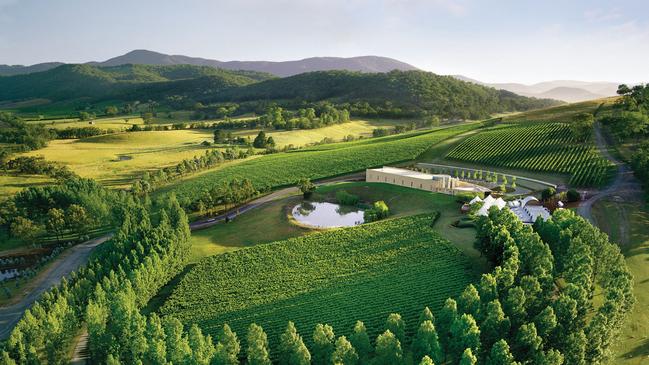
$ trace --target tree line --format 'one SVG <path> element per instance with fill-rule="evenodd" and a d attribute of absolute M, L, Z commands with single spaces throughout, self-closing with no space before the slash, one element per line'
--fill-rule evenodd
<path fill-rule="evenodd" d="M 44 294 L 24 315 L 11 333 L 1 354 L 3 364 L 39 364 L 45 361 L 50 364 L 66 363 L 69 359 L 68 349 L 81 328 L 82 322 L 87 321 L 93 359 L 100 359 L 102 349 L 96 345 L 106 330 L 116 329 L 120 324 L 128 325 L 114 343 L 102 342 L 110 346 L 114 355 L 123 356 L 119 351 L 137 346 L 137 341 L 121 344 L 134 338 L 130 332 L 140 323 L 128 321 L 134 310 L 141 307 L 163 285 L 180 271 L 185 265 L 189 251 L 188 241 L 190 233 L 185 214 L 173 197 L 163 203 L 158 220 L 154 222 L 145 207 L 136 202 L 126 209 L 120 228 L 109 242 L 97 248 L 88 265 L 73 273 L 58 286 Z M 102 333 L 97 326 L 100 320 L 108 321 L 108 317 L 98 318 L 97 313 L 106 309 L 103 305 L 106 298 L 116 299 L 110 304 L 119 311 L 110 312 L 111 323 L 105 322 Z"/>
<path fill-rule="evenodd" d="M 389 314 L 384 331 L 372 343 L 362 322 L 357 322 L 349 336 L 336 337 L 331 326 L 322 323 L 314 328 L 312 346 L 308 349 L 293 323 L 289 323 L 276 348 L 271 348 L 262 327 L 250 324 L 244 348 L 236 334 L 225 324 L 215 340 L 205 335 L 195 324 L 187 328 L 171 316 L 161 319 L 154 314 L 144 315 L 140 311 L 163 284 L 181 270 L 187 257 L 188 226 L 183 210 L 173 197 L 162 207 L 158 223 L 153 225 L 145 208 L 136 204 L 127 211 L 120 229 L 109 245 L 102 247 L 92 262 L 42 298 L 24 317 L 11 335 L 3 355 L 5 362 L 34 363 L 43 357 L 53 364 L 65 359 L 65 346 L 83 320 L 87 320 L 91 360 L 111 364 L 141 363 L 239 364 L 244 354 L 248 364 L 270 364 L 271 360 L 283 364 L 401 364 L 407 361 L 424 364 L 458 363 L 463 364 L 604 364 L 610 357 L 610 349 L 634 301 L 631 275 L 617 246 L 609 242 L 607 236 L 571 211 L 558 209 L 548 221 L 539 220 L 532 226 L 524 225 L 508 210 L 490 209 L 489 216 L 478 218 L 476 247 L 496 266 L 492 273 L 484 274 L 476 285 L 471 284 L 455 299 L 448 299 L 436 314 L 425 308 L 411 331 L 399 314 Z M 595 286 L 601 288 L 603 301 L 595 305 L 593 301 Z"/>
<path fill-rule="evenodd" d="M 133 200 L 132 196 L 124 191 L 115 191 L 107 189 L 91 179 L 85 179 L 77 177 L 69 177 L 59 181 L 59 184 L 31 187 L 24 189 L 5 201 L 0 207 L 0 230 L 27 243 L 32 243 L 44 236 L 54 237 L 59 241 L 67 234 L 76 234 L 78 239 L 83 239 L 88 232 L 95 228 L 112 226 L 119 224 L 125 213 L 125 206 L 130 206 Z"/>
<path fill-rule="evenodd" d="M 131 191 L 136 195 L 141 196 L 151 192 L 157 188 L 172 181 L 192 173 L 211 168 L 224 162 L 239 159 L 244 159 L 255 154 L 253 148 L 244 149 L 234 148 L 228 148 L 223 151 L 217 149 L 205 150 L 205 154 L 201 156 L 195 156 L 191 159 L 185 159 L 174 166 L 166 167 L 153 172 L 145 172 L 141 178 L 137 180 L 132 184 Z"/>

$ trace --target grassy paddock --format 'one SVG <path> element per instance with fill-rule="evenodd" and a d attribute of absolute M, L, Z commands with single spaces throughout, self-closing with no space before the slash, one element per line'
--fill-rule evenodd
<path fill-rule="evenodd" d="M 604 108 L 613 104 L 619 97 L 608 97 L 610 98 L 605 98 L 580 102 L 553 107 L 517 113 L 510 114 L 503 117 L 503 121 L 508 122 L 528 122 L 532 121 L 549 122 L 569 122 L 572 117 L 580 113 L 593 113 L 598 110 L 599 106 L 603 104 Z"/>
<path fill-rule="evenodd" d="M 97 136 L 79 140 L 52 140 L 47 147 L 25 154 L 34 156 L 41 155 L 47 160 L 61 163 L 69 167 L 80 176 L 93 178 L 108 186 L 124 186 L 134 178 L 140 176 L 144 171 L 157 169 L 176 164 L 184 159 L 203 154 L 206 147 L 199 145 L 202 141 L 211 139 L 211 132 L 199 130 L 181 130 L 177 131 L 156 131 L 123 133 Z"/>
<path fill-rule="evenodd" d="M 649 354 L 649 207 L 642 203 L 623 203 L 610 200 L 604 200 L 594 204 L 593 213 L 599 227 L 610 236 L 612 242 L 619 242 L 621 248 L 626 257 L 626 262 L 634 278 L 634 291 L 637 301 L 632 311 L 627 318 L 627 324 L 623 327 L 619 342 L 613 349 L 615 356 L 614 363 L 629 365 L 646 365 Z M 626 220 L 630 231 L 624 232 L 620 231 L 620 220 Z"/>
<path fill-rule="evenodd" d="M 0 201 L 11 196 L 12 195 L 25 188 L 33 186 L 40 186 L 50 184 L 55 181 L 54 180 L 46 176 L 41 175 L 15 174 L 1 172 L 0 175 Z"/>

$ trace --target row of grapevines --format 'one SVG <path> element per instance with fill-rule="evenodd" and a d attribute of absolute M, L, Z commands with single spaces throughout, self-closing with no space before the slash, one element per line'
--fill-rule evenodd
<path fill-rule="evenodd" d="M 175 316 L 186 323 L 198 323 L 205 332 L 216 334 L 224 322 L 242 335 L 250 323 L 255 322 L 267 331 L 272 348 L 277 348 L 278 338 L 289 320 L 294 321 L 299 328 L 310 331 L 318 323 L 329 323 L 337 333 L 349 333 L 356 320 L 364 321 L 372 338 L 382 330 L 385 319 L 389 313 L 401 313 L 407 323 L 414 324 L 424 305 L 434 310 L 441 308 L 446 298 L 456 296 L 465 286 L 477 277 L 469 259 L 430 227 L 433 216 L 429 214 L 378 222 L 350 228 L 323 232 L 206 258 L 197 264 L 181 281 L 161 309 L 162 314 Z"/>
<path fill-rule="evenodd" d="M 611 163 L 601 156 L 592 143 L 584 143 L 574 140 L 568 125 L 563 123 L 547 123 L 505 126 L 481 133 L 468 138 L 448 153 L 446 157 L 453 160 L 481 163 L 485 165 L 519 169 L 567 174 L 571 176 L 570 184 L 574 186 L 599 186 L 605 183 L 612 167 Z"/>

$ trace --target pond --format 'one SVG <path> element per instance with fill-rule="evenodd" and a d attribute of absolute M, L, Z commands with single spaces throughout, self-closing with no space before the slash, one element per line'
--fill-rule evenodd
<path fill-rule="evenodd" d="M 344 207 L 337 204 L 322 202 L 303 202 L 292 209 L 292 214 L 295 219 L 302 224 L 313 227 L 323 228 L 349 227 L 364 223 L 364 211 L 355 207 Z"/>

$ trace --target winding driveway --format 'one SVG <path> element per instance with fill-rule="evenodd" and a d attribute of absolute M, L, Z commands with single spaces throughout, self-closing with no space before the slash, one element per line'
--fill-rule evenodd
<path fill-rule="evenodd" d="M 18 302 L 10 306 L 0 308 L 0 339 L 4 339 L 8 337 L 11 331 L 23 315 L 24 311 L 32 305 L 40 296 L 43 293 L 59 283 L 61 279 L 77 269 L 82 265 L 86 263 L 93 249 L 108 240 L 113 234 L 108 234 L 71 247 L 59 256 L 45 271 L 38 275 L 37 282 L 31 292 L 30 292 Z"/>
<path fill-rule="evenodd" d="M 630 201 L 642 199 L 642 187 L 640 183 L 633 174 L 633 172 L 626 163 L 617 159 L 610 153 L 609 146 L 602 133 L 601 127 L 600 123 L 595 123 L 594 127 L 595 137 L 595 142 L 601 154 L 616 166 L 616 174 L 613 183 L 605 189 L 600 191 L 594 192 L 594 194 L 580 204 L 577 211 L 581 216 L 589 220 L 591 223 L 596 224 L 595 220 L 592 214 L 592 207 L 596 202 L 605 198 L 612 197 L 619 201 Z M 621 219 L 619 228 L 622 241 L 629 236 L 628 221 L 625 219 Z"/>

